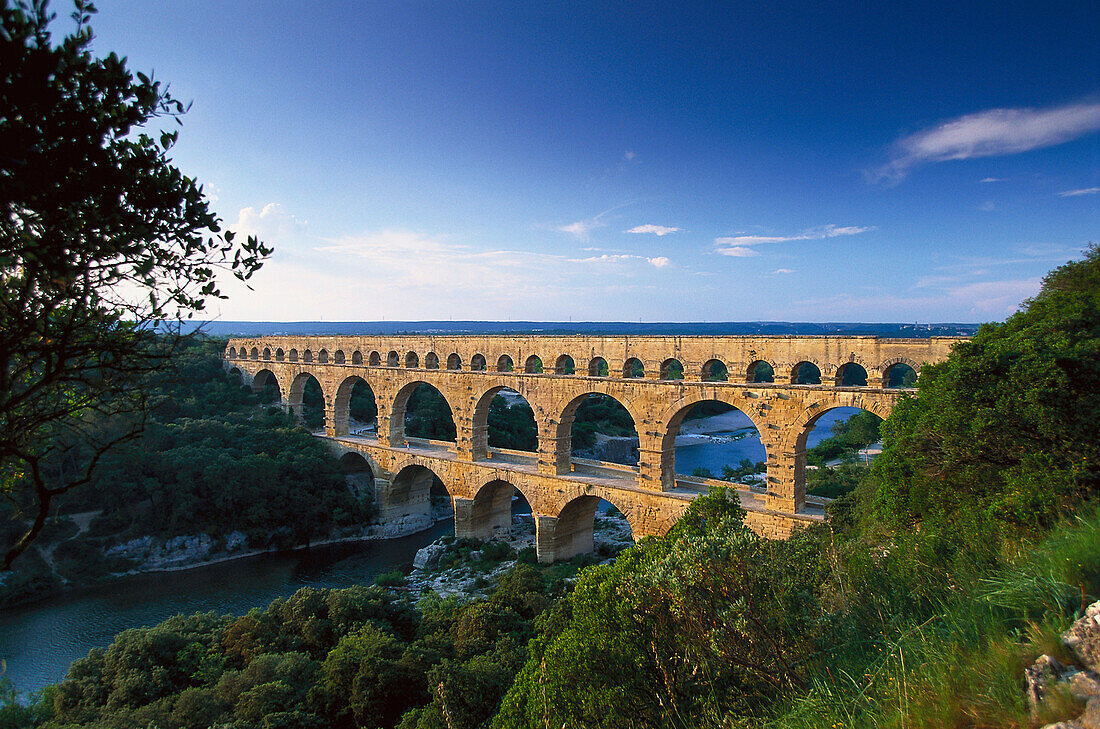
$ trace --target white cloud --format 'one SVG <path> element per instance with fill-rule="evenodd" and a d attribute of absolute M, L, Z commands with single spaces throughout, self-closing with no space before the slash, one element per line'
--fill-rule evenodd
<path fill-rule="evenodd" d="M 648 257 L 632 254 L 605 254 L 599 256 L 595 256 L 583 258 L 576 258 L 564 259 L 565 262 L 581 264 L 596 264 L 619 263 L 635 261 L 643 261 L 657 268 L 663 268 L 669 265 L 671 262 L 669 258 L 663 256 L 655 257 Z"/>
<path fill-rule="evenodd" d="M 730 246 L 732 247 L 718 248 L 717 253 L 728 256 L 737 257 L 750 257 L 760 255 L 758 251 L 750 247 L 736 246 Z"/>
<path fill-rule="evenodd" d="M 773 271 L 773 274 L 789 274 L 794 273 L 794 269 L 780 268 Z"/>
<path fill-rule="evenodd" d="M 1100 193 L 1100 187 L 1091 187 L 1065 191 L 1058 193 L 1058 197 L 1073 197 Z"/>
<path fill-rule="evenodd" d="M 587 240 L 592 230 L 605 225 L 597 219 L 593 219 L 581 220 L 567 225 L 559 226 L 556 230 L 572 235 L 581 240 Z"/>
<path fill-rule="evenodd" d="M 935 126 L 900 138 L 894 145 L 892 159 L 872 174 L 873 179 L 899 181 L 914 167 L 926 163 L 1015 154 L 1063 143 L 1100 129 L 1100 102 L 1083 102 L 1046 109 L 1022 108 L 1012 109 L 992 109 L 951 119 Z"/>
<path fill-rule="evenodd" d="M 601 220 L 606 216 L 615 211 L 635 203 L 632 201 L 614 207 L 604 211 L 593 217 L 577 221 L 566 225 L 558 226 L 556 230 L 572 235 L 582 241 L 587 241 L 591 232 L 597 228 L 607 225 Z"/>
<path fill-rule="evenodd" d="M 858 234 L 870 231 L 875 227 L 865 226 L 845 226 L 827 225 L 821 227 L 808 230 L 796 235 L 783 236 L 738 235 L 715 238 L 714 243 L 718 247 L 717 252 L 725 255 L 740 256 L 757 255 L 757 252 L 745 252 L 744 246 L 753 246 L 762 244 L 824 239 Z"/>
<path fill-rule="evenodd" d="M 265 205 L 261 210 L 257 211 L 255 207 L 250 206 L 239 210 L 237 221 L 229 226 L 230 230 L 239 235 L 250 236 L 256 236 L 265 241 L 270 241 L 288 237 L 300 232 L 306 224 L 285 211 L 279 203 L 272 202 Z"/>
<path fill-rule="evenodd" d="M 624 159 L 627 161 L 634 161 L 638 155 L 632 150 L 628 150 L 624 152 Z"/>
<path fill-rule="evenodd" d="M 662 236 L 681 231 L 679 227 L 673 227 L 650 224 L 643 224 L 623 232 L 637 234 L 654 234 L 658 236 Z"/>
<path fill-rule="evenodd" d="M 991 212 L 996 210 L 996 204 L 991 200 L 987 200 L 980 204 L 978 207 L 979 210 L 985 212 Z"/>
<path fill-rule="evenodd" d="M 1006 181 L 1006 178 L 987 177 L 980 180 L 980 183 L 996 183 Z"/>

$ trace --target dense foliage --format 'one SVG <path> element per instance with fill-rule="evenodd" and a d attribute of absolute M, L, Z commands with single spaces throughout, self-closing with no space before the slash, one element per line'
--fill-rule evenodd
<path fill-rule="evenodd" d="M 269 406 L 276 392 L 255 393 L 224 372 L 221 359 L 224 342 L 198 339 L 179 344 L 172 366 L 147 375 L 141 383 L 149 402 L 148 422 L 143 435 L 104 454 L 89 483 L 69 492 L 57 504 L 62 514 L 98 511 L 88 531 L 78 536 L 73 521 L 59 516 L 47 523 L 40 539 L 51 550 L 52 570 L 35 548 L 23 557 L 0 591 L 0 603 L 11 603 L 58 589 L 61 579 L 79 585 L 134 566 L 125 560 L 104 558 L 105 550 L 133 538 L 205 534 L 220 538 L 232 532 L 244 532 L 253 548 L 294 546 L 332 535 L 337 528 L 364 525 L 374 514 L 373 493 L 350 491 L 335 459 L 323 445 L 278 408 Z M 9 505 L 3 512 L 6 528 L 1 537 L 12 542 L 26 529 Z M 100 427 L 113 427 L 108 419 Z"/>
<path fill-rule="evenodd" d="M 539 569 L 520 564 L 501 580 L 489 598 L 471 601 L 425 596 L 414 606 L 375 586 L 337 590 L 302 589 L 293 596 L 239 617 L 204 614 L 175 617 L 153 628 L 133 629 L 120 634 L 106 650 L 94 650 L 72 665 L 66 680 L 48 690 L 17 725 L 52 727 L 207 727 L 221 722 L 236 727 L 402 727 L 406 729 L 480 726 L 489 720 L 525 659 L 527 642 L 534 634 L 533 620 L 549 604 L 547 579 Z"/>
<path fill-rule="evenodd" d="M 875 464 L 877 517 L 901 528 L 927 519 L 950 522 L 974 516 L 1003 531 L 1031 531 L 1049 526 L 1066 508 L 1094 494 L 1100 482 L 1100 438 L 1096 438 L 1096 425 L 1100 420 L 1100 249 L 1094 245 L 1083 260 L 1066 264 L 1046 275 L 1041 292 L 1004 323 L 983 325 L 971 340 L 958 346 L 947 362 L 922 369 L 917 397 L 903 399 L 884 428 L 887 448 Z"/>

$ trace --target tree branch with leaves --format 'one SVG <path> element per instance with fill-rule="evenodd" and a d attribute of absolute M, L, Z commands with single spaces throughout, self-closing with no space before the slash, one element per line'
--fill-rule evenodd
<path fill-rule="evenodd" d="M 247 281 L 272 252 L 253 236 L 241 241 L 222 226 L 196 180 L 177 170 L 169 155 L 178 138 L 178 129 L 150 131 L 150 124 L 163 120 L 178 126 L 188 108 L 151 76 L 132 72 L 114 52 L 101 59 L 91 53 L 93 3 L 75 0 L 72 33 L 55 43 L 47 27 L 55 19 L 45 0 L 2 0 L 0 7 L 0 367 L 0 491 L 32 519 L 26 534 L 7 550 L 0 567 L 7 569 L 40 531 L 56 496 L 87 480 L 103 452 L 141 432 L 145 402 L 137 384 L 142 376 L 166 364 L 178 342 L 181 321 L 203 311 L 206 300 L 223 297 L 217 279 L 226 274 Z"/>

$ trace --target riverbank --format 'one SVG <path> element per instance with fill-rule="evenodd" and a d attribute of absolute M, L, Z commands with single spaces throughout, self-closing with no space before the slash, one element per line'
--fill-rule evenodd
<path fill-rule="evenodd" d="M 81 570 L 74 574 L 70 563 L 64 571 L 55 556 L 60 547 L 86 535 L 97 512 L 88 512 L 68 517 L 76 526 L 77 532 L 70 535 L 65 531 L 63 539 L 36 544 L 16 565 L 17 571 L 0 574 L 0 605 L 6 609 L 32 605 L 82 590 L 141 575 L 177 573 L 268 555 L 281 555 L 340 545 L 399 539 L 431 529 L 438 523 L 451 518 L 454 512 L 449 508 L 434 508 L 431 515 L 384 523 L 375 522 L 353 531 L 344 530 L 336 535 L 292 545 L 275 543 L 261 547 L 250 547 L 246 535 L 240 532 L 232 532 L 226 535 L 185 535 L 167 538 L 143 535 L 106 547 L 107 538 L 98 538 L 96 545 L 88 541 L 80 546 Z"/>

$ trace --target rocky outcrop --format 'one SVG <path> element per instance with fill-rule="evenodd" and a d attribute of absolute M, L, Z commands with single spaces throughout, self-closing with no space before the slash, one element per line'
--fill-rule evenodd
<path fill-rule="evenodd" d="M 205 534 L 178 536 L 163 540 L 148 535 L 130 540 L 109 548 L 104 553 L 109 557 L 120 557 L 133 561 L 138 571 L 150 571 L 178 569 L 230 557 L 248 549 L 249 545 L 247 537 L 243 532 L 232 532 L 224 537 L 224 544 L 220 549 L 216 549 L 217 544 L 214 538 Z"/>
<path fill-rule="evenodd" d="M 447 549 L 442 543 L 433 543 L 419 550 L 414 557 L 413 564 L 414 569 L 422 569 L 431 568 L 437 565 L 440 559 Z"/>
<path fill-rule="evenodd" d="M 1087 704 L 1083 714 L 1078 718 L 1047 725 L 1043 729 L 1100 729 L 1100 600 L 1087 607 L 1083 617 L 1077 621 L 1061 636 L 1063 644 L 1076 660 L 1075 665 L 1066 665 L 1052 656 L 1044 654 L 1025 670 L 1028 703 L 1033 716 L 1038 715 L 1045 699 L 1055 690 L 1065 690 L 1076 699 Z"/>

